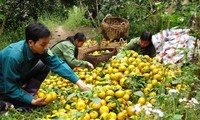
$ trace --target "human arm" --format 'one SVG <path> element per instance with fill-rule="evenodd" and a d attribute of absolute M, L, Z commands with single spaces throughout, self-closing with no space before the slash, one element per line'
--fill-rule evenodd
<path fill-rule="evenodd" d="M 91 67 L 91 63 L 90 63 L 87 61 L 82 60 L 78 60 L 75 56 L 75 46 L 72 44 L 66 44 L 63 43 L 58 47 L 59 49 L 62 53 L 64 59 L 67 63 L 68 64 L 73 68 L 78 66 L 83 67 L 89 67 L 93 68 L 93 64 Z"/>
<path fill-rule="evenodd" d="M 131 39 L 128 44 L 124 47 L 124 49 L 129 50 L 135 50 L 139 41 L 139 37 L 136 38 L 132 39 Z"/>
<path fill-rule="evenodd" d="M 89 62 L 87 63 L 88 67 L 89 67 L 93 69 L 94 67 L 92 63 Z"/>
<path fill-rule="evenodd" d="M 5 94 L 12 99 L 14 99 L 28 104 L 32 104 L 31 103 L 33 99 L 33 96 L 32 96 L 21 88 L 21 80 L 20 75 L 21 61 L 14 56 L 15 55 L 10 55 L 6 52 L 4 53 L 3 54 L 2 63 L 2 67 L 3 75 L 2 79 L 4 83 L 3 84 L 3 89 Z M 22 57 L 21 55 L 20 57 Z"/>
<path fill-rule="evenodd" d="M 45 102 L 45 98 L 36 98 L 38 99 L 33 99 L 31 102 L 32 105 L 46 105 L 48 103 Z"/>
<path fill-rule="evenodd" d="M 88 85 L 85 84 L 82 80 L 78 80 L 76 83 L 76 85 L 78 85 L 81 90 L 86 91 L 91 89 L 92 87 Z"/>
<path fill-rule="evenodd" d="M 46 56 L 43 60 L 42 58 L 42 60 L 51 70 L 59 75 L 64 78 L 69 80 L 75 84 L 77 84 L 82 90 L 86 90 L 87 85 L 85 83 L 81 82 L 81 81 L 74 72 L 64 61 L 60 60 L 56 54 L 48 55 L 47 53 Z"/>

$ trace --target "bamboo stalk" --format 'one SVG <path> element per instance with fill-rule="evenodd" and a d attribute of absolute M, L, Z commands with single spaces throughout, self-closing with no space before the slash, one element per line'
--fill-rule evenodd
<path fill-rule="evenodd" d="M 100 25 L 99 16 L 98 4 L 98 0 L 96 0 L 96 10 L 98 18 L 97 22 L 98 20 L 98 27 Z"/>

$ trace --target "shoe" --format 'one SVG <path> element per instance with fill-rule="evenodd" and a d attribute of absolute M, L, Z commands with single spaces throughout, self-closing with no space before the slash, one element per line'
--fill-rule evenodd
<path fill-rule="evenodd" d="M 3 101 L 0 101 L 0 114 L 7 112 L 6 111 L 5 109 L 6 105 Z"/>
<path fill-rule="evenodd" d="M 23 106 L 16 108 L 21 110 L 19 111 L 26 112 L 27 112 L 31 110 L 31 107 L 27 106 Z"/>

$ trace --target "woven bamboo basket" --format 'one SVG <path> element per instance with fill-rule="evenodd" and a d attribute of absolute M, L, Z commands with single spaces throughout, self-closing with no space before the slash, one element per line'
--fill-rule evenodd
<path fill-rule="evenodd" d="M 110 16 L 112 15 L 108 15 L 102 20 L 101 27 L 101 31 L 104 37 L 109 40 L 112 41 L 117 40 L 115 41 L 119 41 L 122 37 L 125 40 L 127 40 L 129 29 L 129 21 L 123 18 L 115 17 Z"/>
<path fill-rule="evenodd" d="M 101 49 L 96 49 L 88 52 L 84 54 L 86 55 L 84 56 L 83 60 L 85 60 L 91 63 L 95 66 L 96 66 L 100 63 L 102 62 L 106 62 L 113 56 L 117 54 L 117 52 L 116 48 L 99 48 Z M 92 53 L 95 51 L 102 51 L 103 50 L 109 50 L 110 52 L 111 53 L 107 53 L 95 56 L 89 54 Z"/>

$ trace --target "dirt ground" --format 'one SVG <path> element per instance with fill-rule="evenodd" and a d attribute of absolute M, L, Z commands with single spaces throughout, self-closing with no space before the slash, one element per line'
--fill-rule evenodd
<path fill-rule="evenodd" d="M 49 47 L 53 46 L 56 43 L 61 40 L 65 39 L 66 37 L 75 35 L 78 32 L 82 32 L 86 35 L 87 39 L 91 39 L 96 37 L 94 36 L 97 36 L 97 33 L 96 33 L 94 28 L 86 26 L 83 26 L 74 30 L 65 30 L 63 26 L 59 26 L 54 30 L 52 32 L 52 39 L 49 44 Z M 83 59 L 86 53 L 92 50 L 94 50 L 100 48 L 116 48 L 118 52 L 121 46 L 121 45 L 119 42 L 115 42 L 107 43 L 102 42 L 100 47 L 97 43 L 94 43 L 87 45 L 89 46 L 84 46 L 79 48 L 79 53 L 78 57 L 79 59 Z"/>

